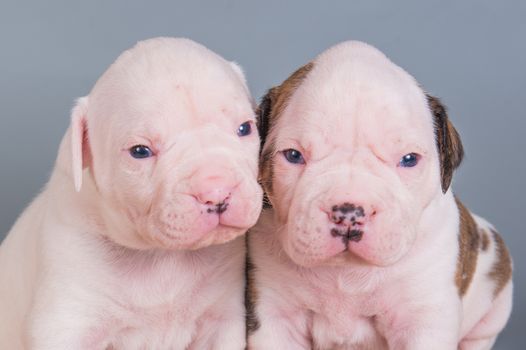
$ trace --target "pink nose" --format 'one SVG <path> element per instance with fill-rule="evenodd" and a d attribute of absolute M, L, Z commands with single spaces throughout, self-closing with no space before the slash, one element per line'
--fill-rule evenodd
<path fill-rule="evenodd" d="M 228 187 L 214 187 L 216 188 L 209 189 L 202 192 L 196 193 L 195 196 L 200 203 L 207 205 L 216 205 L 221 204 L 227 202 L 232 192 L 232 188 Z"/>
<path fill-rule="evenodd" d="M 191 189 L 193 195 L 200 204 L 204 206 L 207 213 L 213 213 L 220 214 L 226 211 L 229 205 L 230 198 L 236 186 L 236 181 L 233 175 L 227 171 L 221 171 L 218 169 L 213 169 L 214 171 L 202 171 L 196 174 L 192 179 L 192 185 Z"/>

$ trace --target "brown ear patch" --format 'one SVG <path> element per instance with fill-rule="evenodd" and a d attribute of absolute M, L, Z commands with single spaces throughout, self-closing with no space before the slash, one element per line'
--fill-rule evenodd
<path fill-rule="evenodd" d="M 258 132 L 260 136 L 260 152 L 262 151 L 267 137 L 270 130 L 270 123 L 272 107 L 275 103 L 277 98 L 278 92 L 279 87 L 275 87 L 268 90 L 266 94 L 262 99 L 259 105 L 256 110 Z"/>
<path fill-rule="evenodd" d="M 256 314 L 255 307 L 257 300 L 257 293 L 255 285 L 254 266 L 251 260 L 249 252 L 249 238 L 248 236 L 250 232 L 247 232 L 245 239 L 246 249 L 245 274 L 245 299 L 246 321 L 246 335 L 247 337 L 258 329 L 260 326 L 259 320 Z"/>
<path fill-rule="evenodd" d="M 297 70 L 282 83 L 281 85 L 271 88 L 263 98 L 257 109 L 256 114 L 258 118 L 257 123 L 259 133 L 261 140 L 260 167 L 260 182 L 265 191 L 265 195 L 271 196 L 272 192 L 273 168 L 273 158 L 276 151 L 274 145 L 274 141 L 268 139 L 268 135 L 277 122 L 287 105 L 291 97 L 313 67 L 313 63 L 308 63 Z M 267 204 L 270 204 L 267 197 Z"/>
<path fill-rule="evenodd" d="M 272 207 L 268 194 L 273 193 L 273 159 L 275 148 L 273 145 L 267 147 L 267 150 L 260 155 L 259 166 L 259 182 L 264 190 L 263 203 L 263 208 L 268 208 Z"/>
<path fill-rule="evenodd" d="M 464 154 L 463 146 L 458 133 L 448 118 L 445 107 L 442 104 L 439 99 L 430 95 L 426 94 L 428 104 L 434 119 L 434 125 L 437 148 L 439 155 L 441 174 L 441 181 L 442 189 L 444 193 L 447 191 L 451 183 L 453 175 L 453 171 L 459 166 L 463 158 Z"/>
<path fill-rule="evenodd" d="M 476 223 L 471 214 L 463 204 L 456 198 L 455 198 L 459 211 L 460 227 L 458 239 L 459 243 L 459 253 L 457 262 L 457 266 L 455 278 L 455 282 L 458 289 L 459 296 L 464 296 L 467 291 L 475 273 L 480 242 L 480 237 Z"/>
<path fill-rule="evenodd" d="M 502 238 L 495 230 L 491 230 L 493 239 L 495 246 L 496 259 L 492 267 L 492 268 L 488 274 L 489 278 L 495 282 L 494 296 L 497 296 L 500 292 L 505 286 L 511 278 L 512 274 L 512 263 L 510 255 L 508 250 Z"/>

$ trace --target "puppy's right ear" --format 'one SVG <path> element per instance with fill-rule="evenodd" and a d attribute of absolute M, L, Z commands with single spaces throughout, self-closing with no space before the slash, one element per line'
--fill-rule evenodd
<path fill-rule="evenodd" d="M 256 110 L 257 126 L 260 139 L 260 150 L 259 173 L 259 181 L 264 190 L 263 207 L 268 208 L 272 207 L 269 197 L 269 194 L 272 190 L 272 152 L 267 150 L 266 153 L 263 153 L 263 148 L 267 139 L 271 126 L 270 120 L 273 109 L 275 105 L 278 92 L 278 87 L 275 87 L 268 90 L 267 94 L 262 99 Z"/>
<path fill-rule="evenodd" d="M 436 143 L 439 155 L 441 175 L 441 184 L 443 193 L 446 193 L 451 184 L 454 170 L 459 166 L 462 161 L 464 154 L 463 146 L 459 134 L 449 119 L 444 106 L 439 99 L 426 93 L 428 104 L 434 119 L 434 124 Z"/>
<path fill-rule="evenodd" d="M 275 105 L 277 94 L 277 87 L 269 89 L 267 93 L 263 98 L 256 111 L 257 121 L 257 126 L 260 138 L 260 154 L 263 149 L 266 139 L 270 130 L 270 121 L 273 105 Z"/>
<path fill-rule="evenodd" d="M 245 91 L 250 97 L 250 93 L 245 75 L 243 71 L 243 70 L 239 64 L 233 61 L 229 62 L 232 69 L 242 84 L 244 89 L 245 89 Z"/>
<path fill-rule="evenodd" d="M 271 88 L 263 98 L 259 106 L 256 111 L 258 129 L 261 141 L 261 152 L 269 133 L 276 121 L 275 120 L 284 108 L 296 90 L 314 66 L 314 62 L 309 62 L 292 73 L 281 85 Z"/>
<path fill-rule="evenodd" d="M 71 116 L 71 157 L 72 171 L 75 189 L 78 193 L 80 191 L 82 184 L 82 177 L 83 169 L 88 166 L 90 159 L 90 154 L 88 141 L 87 124 L 88 98 L 87 96 L 78 99 L 75 106 L 72 111 Z"/>

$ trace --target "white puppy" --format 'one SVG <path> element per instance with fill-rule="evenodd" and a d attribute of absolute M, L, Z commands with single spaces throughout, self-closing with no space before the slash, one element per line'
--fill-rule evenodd
<path fill-rule="evenodd" d="M 503 241 L 490 224 L 469 212 L 449 189 L 453 171 L 461 162 L 463 151 L 459 137 L 438 100 L 425 94 L 414 79 L 377 50 L 361 42 L 345 42 L 330 49 L 296 72 L 279 86 L 270 90 L 260 105 L 260 134 L 265 139 L 260 162 L 261 180 L 274 209 L 265 210 L 259 222 L 249 235 L 249 253 L 253 265 L 249 271 L 249 349 L 383 349 L 418 350 L 489 349 L 509 317 L 512 299 L 511 261 Z"/>
<path fill-rule="evenodd" d="M 204 47 L 187 39 L 157 38 L 138 43 L 135 47 L 123 53 L 98 81 L 89 95 L 79 100 L 72 113 L 71 125 L 61 144 L 55 169 L 45 189 L 21 216 L 0 247 L 0 349 L 221 349 L 242 349 L 245 345 L 245 315 L 243 302 L 245 249 L 242 234 L 255 223 L 260 212 L 262 191 L 257 183 L 257 154 L 259 145 L 252 102 L 241 70 Z"/>

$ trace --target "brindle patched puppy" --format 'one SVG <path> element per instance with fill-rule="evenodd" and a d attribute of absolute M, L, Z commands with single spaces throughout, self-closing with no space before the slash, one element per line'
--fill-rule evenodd
<path fill-rule="evenodd" d="M 462 144 L 440 101 L 424 92 L 415 79 L 374 48 L 359 42 L 345 42 L 328 50 L 267 93 L 259 108 L 259 128 L 264 139 L 260 167 L 260 178 L 272 207 L 266 210 L 249 236 L 249 250 L 252 267 L 249 277 L 249 349 L 397 349 L 401 350 L 490 349 L 509 317 L 512 301 L 511 260 L 501 237 L 489 223 L 469 212 L 450 190 L 453 172 L 463 158 Z"/>

